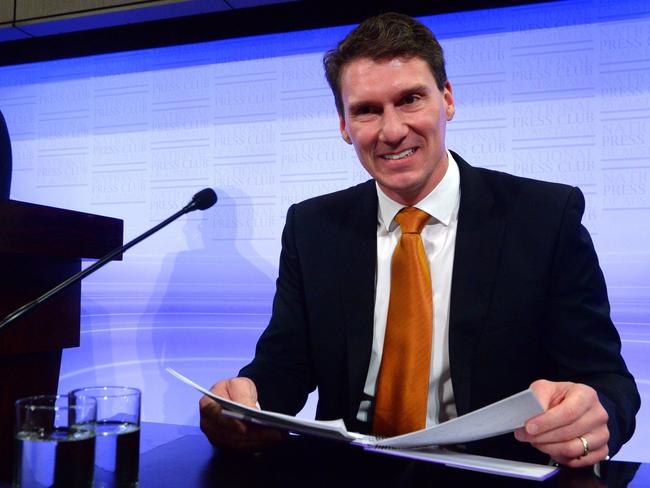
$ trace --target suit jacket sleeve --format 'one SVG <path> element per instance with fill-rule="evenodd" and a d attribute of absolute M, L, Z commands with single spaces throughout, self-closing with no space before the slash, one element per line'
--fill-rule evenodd
<path fill-rule="evenodd" d="M 551 274 L 551 289 L 550 306 L 546 320 L 548 325 L 546 353 L 553 370 L 551 374 L 558 380 L 568 379 L 589 385 L 597 391 L 600 400 L 609 415 L 608 426 L 610 434 L 609 447 L 610 455 L 615 454 L 632 435 L 635 425 L 635 414 L 640 404 L 637 388 L 620 353 L 621 345 L 619 336 L 610 318 L 610 310 L 605 283 L 589 233 L 580 223 L 584 209 L 584 198 L 579 189 L 574 188 L 568 196 L 558 236 Z"/>

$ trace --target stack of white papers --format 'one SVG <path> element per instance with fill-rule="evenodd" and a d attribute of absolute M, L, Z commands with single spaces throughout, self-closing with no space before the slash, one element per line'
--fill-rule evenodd
<path fill-rule="evenodd" d="M 524 425 L 527 419 L 544 411 L 533 392 L 529 389 L 465 415 L 431 427 L 407 434 L 389 438 L 383 438 L 347 431 L 342 420 L 325 421 L 301 419 L 289 415 L 252 408 L 216 395 L 171 368 L 166 368 L 170 374 L 208 396 L 221 405 L 224 414 L 237 419 L 298 434 L 302 434 L 343 441 L 361 446 L 369 451 L 443 464 L 448 466 L 526 479 L 543 480 L 553 475 L 559 469 L 554 467 L 468 454 L 445 449 L 440 446 L 458 444 L 483 439 L 511 432 Z"/>

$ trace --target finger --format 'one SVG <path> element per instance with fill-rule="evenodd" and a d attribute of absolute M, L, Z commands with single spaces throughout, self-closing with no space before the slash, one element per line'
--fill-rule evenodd
<path fill-rule="evenodd" d="M 200 427 L 210 442 L 217 447 L 221 447 L 223 439 L 233 439 L 238 436 L 241 437 L 246 435 L 247 427 L 244 423 L 235 419 L 223 415 L 221 406 L 211 398 L 204 396 L 199 400 L 200 412 Z"/>
<path fill-rule="evenodd" d="M 199 400 L 200 408 L 200 427 L 210 442 L 216 447 L 242 452 L 253 452 L 277 443 L 284 439 L 286 435 L 279 431 L 250 424 L 225 415 L 221 406 L 211 398 L 205 396 Z M 217 395 L 227 399 L 254 406 L 257 401 L 257 392 L 254 384 L 249 378 L 233 378 L 217 382 L 210 390 Z"/>
<path fill-rule="evenodd" d="M 254 383 L 250 379 L 242 377 L 237 377 L 220 382 L 213 386 L 213 392 L 220 396 L 243 404 L 252 407 L 256 407 L 257 403 L 257 391 Z"/>
<path fill-rule="evenodd" d="M 578 419 L 574 422 L 564 426 L 536 435 L 532 435 L 527 432 L 525 428 L 519 429 L 515 432 L 515 436 L 519 441 L 535 443 L 556 443 L 574 439 L 586 432 L 590 432 L 606 425 L 608 420 L 608 415 L 604 408 L 599 403 L 588 410 Z"/>
<path fill-rule="evenodd" d="M 200 419 L 200 425 L 202 430 L 206 432 L 213 423 L 216 422 L 221 415 L 221 406 L 212 399 L 204 395 L 199 401 Z"/>
<path fill-rule="evenodd" d="M 215 404 L 213 407 L 212 405 L 202 408 L 200 418 L 200 427 L 202 431 L 213 445 L 219 446 L 222 439 L 227 439 L 245 436 L 248 428 L 243 422 L 227 417 L 223 415 L 219 406 Z"/>
<path fill-rule="evenodd" d="M 236 419 L 230 418 L 222 414 L 215 420 L 206 424 L 202 422 L 201 427 L 204 432 L 211 443 L 216 447 L 243 452 L 251 452 L 275 444 L 285 439 L 285 434 L 274 429 L 266 428 L 248 424 Z"/>
<path fill-rule="evenodd" d="M 566 392 L 565 396 L 559 403 L 543 413 L 528 420 L 525 425 L 526 432 L 531 435 L 537 435 L 557 429 L 574 423 L 581 417 L 591 408 L 599 402 L 596 392 L 591 388 L 584 385 L 572 385 Z"/>
<path fill-rule="evenodd" d="M 589 455 L 585 456 L 575 459 L 570 459 L 563 461 L 558 461 L 559 463 L 569 467 L 575 468 L 595 465 L 596 464 L 606 459 L 609 453 L 608 446 L 603 446 L 603 447 L 595 451 L 590 452 Z"/>
<path fill-rule="evenodd" d="M 531 383 L 530 388 L 534 393 L 536 397 L 544 409 L 547 410 L 555 406 L 561 402 L 570 388 L 574 385 L 574 383 L 568 382 L 555 382 L 541 379 Z"/>
<path fill-rule="evenodd" d="M 553 443 L 538 443 L 534 442 L 530 444 L 537 449 L 547 454 L 553 459 L 563 464 L 576 459 L 586 457 L 593 458 L 592 453 L 601 453 L 603 449 L 607 449 L 607 443 L 609 439 L 609 432 L 607 428 L 602 428 L 582 436 L 587 443 L 589 451 L 586 456 L 584 453 L 584 445 L 579 436 L 563 442 Z M 608 454 L 606 453 L 601 457 L 603 458 Z"/>
<path fill-rule="evenodd" d="M 531 443 L 532 446 L 547 454 L 554 459 L 573 459 L 585 456 L 584 445 L 579 437 L 577 437 L 566 441 L 557 443 Z M 588 446 L 588 453 L 596 451 L 607 445 L 609 435 L 607 429 L 582 435 Z"/>
<path fill-rule="evenodd" d="M 589 466 L 596 464 L 606 459 L 609 453 L 608 446 L 606 445 L 598 449 L 590 451 L 588 455 L 575 458 L 565 458 L 558 456 L 558 458 L 554 460 L 559 464 L 566 466 L 575 468 Z"/>
<path fill-rule="evenodd" d="M 207 410 L 211 410 L 216 409 L 216 412 L 212 412 L 215 413 L 219 413 L 220 409 L 219 405 L 216 401 L 209 397 L 205 395 L 200 398 L 199 403 L 199 407 L 200 411 Z"/>
<path fill-rule="evenodd" d="M 230 379 L 222 380 L 214 384 L 210 390 L 217 395 L 230 400 L 239 401 L 243 400 L 247 404 L 253 403 L 254 406 L 257 401 L 257 393 L 253 382 L 246 378 L 232 378 Z M 237 426 L 237 430 L 244 432 L 243 422 L 238 423 L 229 418 L 226 420 L 222 414 L 222 407 L 214 400 L 208 396 L 204 396 L 199 400 L 199 405 L 202 427 L 203 432 L 209 432 L 213 424 L 217 426 L 221 424 L 232 427 Z"/>

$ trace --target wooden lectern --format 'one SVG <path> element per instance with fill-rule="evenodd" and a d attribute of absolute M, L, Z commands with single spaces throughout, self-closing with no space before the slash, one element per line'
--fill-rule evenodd
<path fill-rule="evenodd" d="M 119 219 L 9 200 L 0 200 L 0 319 L 26 303 L 30 302 L 80 270 L 82 258 L 99 258 L 122 244 L 123 222 Z M 79 346 L 80 332 L 80 300 L 81 284 L 77 283 L 0 331 L 0 454 L 0 479 L 10 479 L 12 459 L 14 455 L 13 434 L 15 413 L 14 404 L 16 399 L 32 395 L 53 394 L 57 392 L 62 349 Z"/>

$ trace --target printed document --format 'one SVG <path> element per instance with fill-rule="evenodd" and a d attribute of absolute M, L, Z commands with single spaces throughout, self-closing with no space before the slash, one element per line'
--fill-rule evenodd
<path fill-rule="evenodd" d="M 301 419 L 288 415 L 249 407 L 218 396 L 171 368 L 166 368 L 169 373 L 219 403 L 225 415 L 245 421 L 294 433 L 314 436 L 348 442 L 370 451 L 443 464 L 450 466 L 515 477 L 542 480 L 548 478 L 557 471 L 556 467 L 525 463 L 455 452 L 441 447 L 483 439 L 511 432 L 524 425 L 527 419 L 544 411 L 533 392 L 528 389 L 477 410 L 434 426 L 410 433 L 390 438 L 382 438 L 348 431 L 342 419 L 327 421 Z"/>

